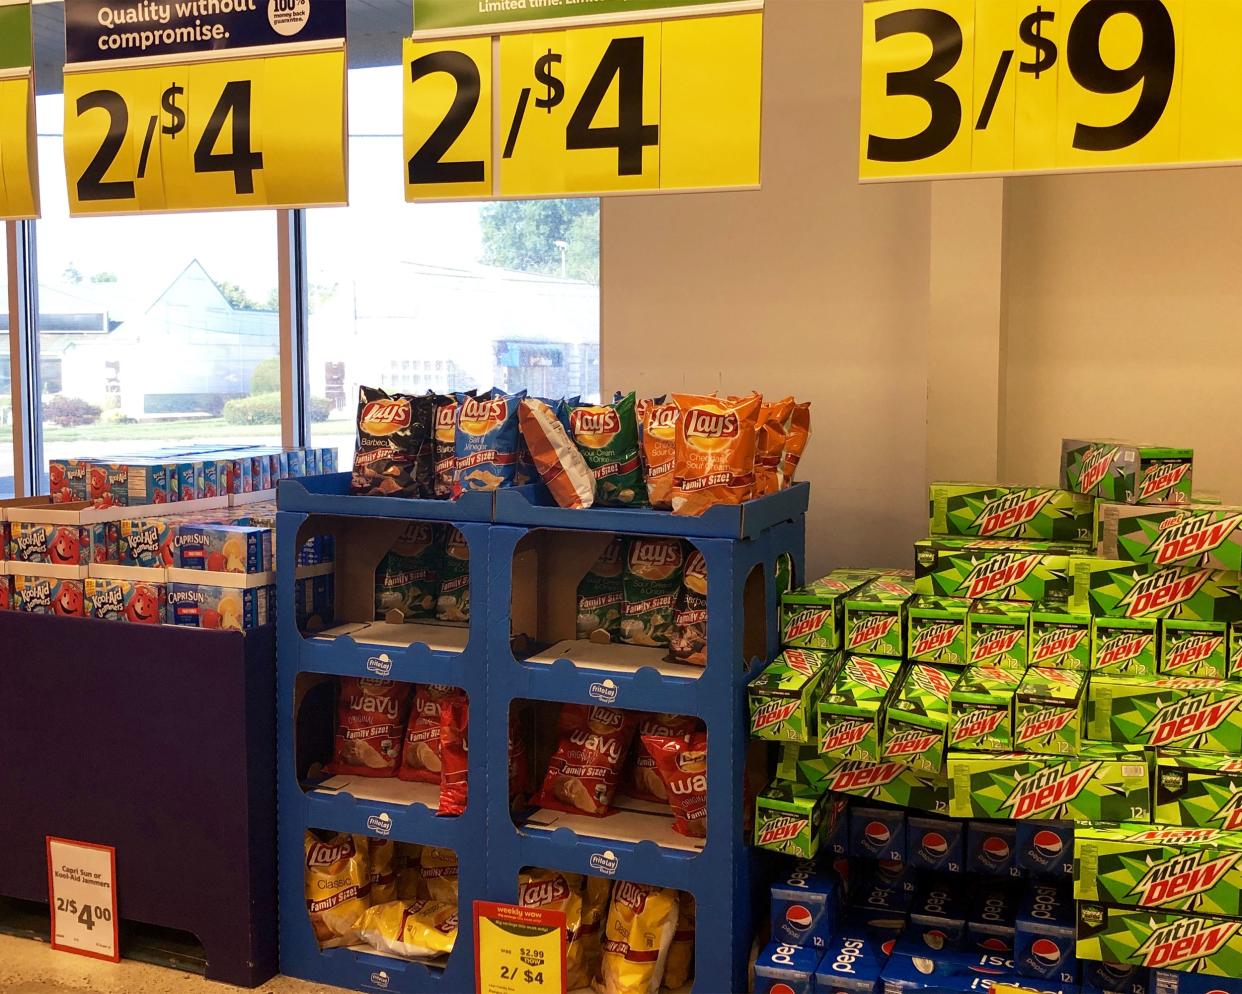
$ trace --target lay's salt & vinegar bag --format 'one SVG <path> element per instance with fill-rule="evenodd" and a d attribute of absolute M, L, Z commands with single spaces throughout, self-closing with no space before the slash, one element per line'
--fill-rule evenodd
<path fill-rule="evenodd" d="M 470 491 L 490 491 L 513 485 L 518 457 L 519 443 L 518 406 L 527 393 L 523 390 L 511 395 L 497 389 L 479 398 L 458 394 L 455 446 L 456 456 L 454 496 Z"/>
<path fill-rule="evenodd" d="M 677 426 L 677 461 L 672 499 L 673 509 L 677 514 L 698 515 L 718 504 L 739 504 L 753 498 L 755 489 L 755 461 L 757 446 L 757 420 L 762 398 L 757 394 L 741 398 L 723 398 L 702 395 L 674 394 L 680 413 Z"/>
<path fill-rule="evenodd" d="M 648 500 L 639 451 L 635 393 L 630 393 L 615 404 L 575 406 L 569 414 L 569 422 L 574 441 L 595 477 L 595 506 L 647 506 Z"/>

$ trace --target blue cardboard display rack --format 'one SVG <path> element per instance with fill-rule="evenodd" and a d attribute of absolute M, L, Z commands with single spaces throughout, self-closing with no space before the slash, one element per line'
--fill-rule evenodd
<path fill-rule="evenodd" d="M 537 487 L 498 492 L 491 524 L 452 514 L 455 503 L 349 497 L 345 475 L 281 483 L 278 523 L 279 647 L 278 751 L 281 969 L 289 975 L 356 990 L 465 992 L 474 988 L 472 904 L 475 900 L 515 901 L 519 871 L 530 865 L 688 890 L 698 901 L 695 994 L 743 990 L 753 930 L 753 851 L 745 834 L 746 686 L 779 647 L 778 593 L 774 581 L 779 556 L 790 556 L 796 579 L 804 576 L 806 484 L 709 518 L 680 518 L 663 512 L 602 509 L 575 512 L 540 505 Z M 614 836 L 607 819 L 565 827 L 541 828 L 511 814 L 508 790 L 508 727 L 511 707 L 524 702 L 603 703 L 632 710 L 682 713 L 703 718 L 709 735 L 707 839 L 697 851 L 690 842 Z M 468 810 L 459 818 L 439 818 L 421 805 L 404 808 L 342 795 L 310 796 L 297 779 L 298 695 L 307 674 L 381 676 L 408 682 L 460 685 L 470 696 L 470 783 Z M 415 644 L 405 648 L 367 644 L 365 631 L 331 640 L 302 637 L 292 607 L 298 534 L 351 527 L 350 519 L 452 520 L 471 546 L 471 622 L 467 649 L 457 654 Z M 654 650 L 649 663 L 619 667 L 564 659 L 531 664 L 515 656 L 511 635 L 530 634 L 541 644 L 558 639 L 514 631 L 516 593 L 526 618 L 537 618 L 543 569 L 573 569 L 573 557 L 559 550 L 575 547 L 580 562 L 611 533 L 683 536 L 703 554 L 708 573 L 707 667 L 665 665 Z M 360 833 L 455 848 L 460 858 L 460 926 L 456 949 L 443 970 L 352 950 L 319 951 L 305 911 L 302 840 L 308 827 Z M 351 543 L 338 535 L 337 554 L 348 557 Z M 338 605 L 346 594 L 338 577 Z"/>

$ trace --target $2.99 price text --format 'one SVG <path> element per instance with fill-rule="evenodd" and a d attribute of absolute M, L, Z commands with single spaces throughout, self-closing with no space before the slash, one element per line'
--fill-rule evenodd
<path fill-rule="evenodd" d="M 874 0 L 864 5 L 860 177 L 867 179 L 1232 161 L 1242 158 L 1242 66 L 1235 54 L 1242 41 L 1242 0 L 1214 0 L 1207 4 L 1178 0 Z"/>

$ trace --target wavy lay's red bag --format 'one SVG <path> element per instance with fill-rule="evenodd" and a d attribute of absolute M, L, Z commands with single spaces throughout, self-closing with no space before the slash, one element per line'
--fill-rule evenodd
<path fill-rule="evenodd" d="M 691 716 L 663 713 L 647 713 L 640 718 L 638 729 L 639 742 L 635 746 L 627 792 L 636 799 L 667 803 L 669 799 L 665 783 L 656 767 L 656 763 L 642 740 L 649 736 L 679 737 L 689 735 L 702 729 L 702 720 Z"/>
<path fill-rule="evenodd" d="M 416 685 L 405 738 L 402 764 L 398 774 L 400 779 L 413 782 L 440 784 L 442 768 L 440 743 L 441 731 L 441 704 L 446 697 L 463 693 L 455 687 L 439 685 Z"/>
<path fill-rule="evenodd" d="M 739 504 L 753 498 L 755 486 L 756 424 L 762 398 L 757 394 L 742 398 L 721 398 L 701 395 L 675 394 L 674 399 L 679 409 L 675 477 L 672 499 L 673 509 L 677 514 L 697 515 L 718 504 Z"/>
<path fill-rule="evenodd" d="M 468 736 L 469 714 L 468 700 L 465 694 L 448 696 L 440 704 L 441 727 L 440 740 L 442 773 L 438 815 L 460 815 L 465 811 L 468 797 Z"/>
<path fill-rule="evenodd" d="M 400 762 L 409 706 L 410 685 L 394 681 L 367 678 L 341 677 L 339 685 L 336 729 L 333 760 L 325 768 L 333 775 L 351 774 L 379 778 L 395 776 Z"/>
<path fill-rule="evenodd" d="M 645 479 L 650 503 L 654 508 L 666 510 L 672 508 L 672 497 L 675 480 L 677 441 L 677 426 L 680 410 L 674 401 L 651 401 L 644 408 L 642 422 L 642 450 Z"/>
<path fill-rule="evenodd" d="M 794 481 L 795 473 L 809 441 L 811 430 L 810 402 L 794 405 L 787 434 L 784 459 L 782 464 L 781 483 L 783 487 L 789 487 Z"/>
<path fill-rule="evenodd" d="M 566 704 L 561 707 L 558 724 L 559 743 L 552 757 L 541 789 L 534 801 L 537 806 L 574 813 L 583 813 L 599 817 L 608 815 L 633 736 L 637 720 L 637 713 L 608 707 Z"/>
<path fill-rule="evenodd" d="M 518 406 L 526 394 L 525 390 L 511 395 L 494 389 L 489 394 L 477 398 L 461 393 L 457 397 L 455 448 L 456 454 L 454 497 L 469 491 L 490 491 L 513 485 L 518 455 Z"/>
<path fill-rule="evenodd" d="M 777 492 L 781 487 L 781 468 L 785 452 L 787 437 L 786 427 L 794 408 L 794 400 L 792 396 L 779 401 L 761 406 L 757 422 L 757 445 L 755 465 L 756 479 L 755 496 L 762 496 Z"/>
<path fill-rule="evenodd" d="M 595 477 L 595 506 L 646 506 L 648 499 L 640 460 L 635 393 L 630 393 L 614 404 L 576 406 L 569 414 L 569 425 L 575 443 Z"/>
<path fill-rule="evenodd" d="M 707 823 L 707 732 L 696 732 L 683 736 L 646 735 L 640 740 L 654 762 L 657 771 L 666 788 L 669 803 L 674 815 L 674 830 L 683 835 L 695 838 L 705 838 Z"/>

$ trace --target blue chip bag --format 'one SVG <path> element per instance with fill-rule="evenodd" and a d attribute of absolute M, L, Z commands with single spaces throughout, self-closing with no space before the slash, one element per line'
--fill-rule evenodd
<path fill-rule="evenodd" d="M 467 491 L 489 491 L 513 485 L 517 466 L 520 434 L 518 419 L 519 404 L 526 396 L 526 391 L 510 394 L 495 390 L 478 398 L 463 393 L 457 395 L 458 405 L 456 420 L 456 476 L 454 496 Z"/>

